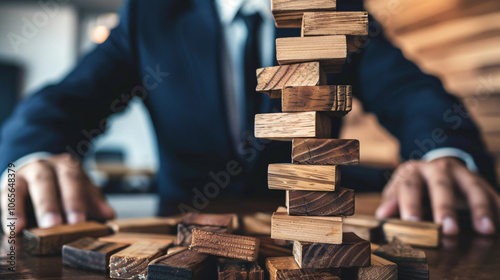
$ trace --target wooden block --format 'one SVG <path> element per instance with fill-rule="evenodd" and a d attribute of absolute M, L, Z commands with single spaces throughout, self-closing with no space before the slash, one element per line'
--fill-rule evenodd
<path fill-rule="evenodd" d="M 243 233 L 249 235 L 270 235 L 271 231 L 271 222 L 265 222 L 261 220 L 260 220 L 254 216 L 243 216 L 242 220 L 243 228 Z"/>
<path fill-rule="evenodd" d="M 264 280 L 264 270 L 255 262 L 248 262 L 239 260 L 231 259 L 218 259 L 218 279 L 221 280 Z"/>
<path fill-rule="evenodd" d="M 294 139 L 292 143 L 292 164 L 299 164 L 324 165 L 358 165 L 360 160 L 359 149 L 359 140 L 335 139 Z"/>
<path fill-rule="evenodd" d="M 112 255 L 110 259 L 110 277 L 120 279 L 146 279 L 147 275 L 148 265 L 151 261 L 163 255 L 169 245 L 162 243 L 140 242 L 131 245 L 127 248 L 119 252 Z"/>
<path fill-rule="evenodd" d="M 340 269 L 331 268 L 327 269 L 301 269 L 296 262 L 292 256 L 288 256 L 284 257 L 272 257 L 266 259 L 266 267 L 270 277 L 269 276 L 269 280 L 286 279 L 339 279 L 331 277 L 339 277 L 341 273 Z"/>
<path fill-rule="evenodd" d="M 346 103 L 347 99 L 352 99 L 352 87 L 349 85 L 326 85 L 322 86 L 303 86 L 287 87 L 283 89 L 282 96 L 282 112 L 299 112 L 318 111 L 327 112 L 331 115 L 336 116 L 344 116 L 349 112 Z M 348 102 L 352 103 L 352 100 Z"/>
<path fill-rule="evenodd" d="M 368 13 L 363 11 L 358 12 L 307 12 L 303 14 L 302 29 L 302 36 L 317 36 L 340 35 L 364 36 L 368 35 Z"/>
<path fill-rule="evenodd" d="M 396 264 L 380 257 L 372 254 L 371 257 L 371 264 L 370 266 L 355 268 L 355 275 L 354 279 L 359 280 L 398 280 L 398 269 Z"/>
<path fill-rule="evenodd" d="M 286 203 L 289 215 L 308 216 L 350 216 L 354 214 L 354 190 L 345 188 L 339 188 L 333 192 L 311 191 L 303 191 L 295 190 L 286 192 Z"/>
<path fill-rule="evenodd" d="M 256 261 L 258 255 L 259 245 L 260 244 L 259 239 L 252 237 L 244 236 L 222 233 L 206 231 L 194 228 L 192 232 L 192 242 L 189 249 L 193 251 L 222 257 L 238 259 L 249 261 L 251 262 Z"/>
<path fill-rule="evenodd" d="M 47 255 L 60 253 L 63 245 L 74 241 L 84 237 L 97 237 L 106 235 L 110 233 L 110 231 L 108 227 L 102 224 L 94 222 L 86 222 L 72 225 L 59 225 L 48 228 L 35 228 L 23 231 L 25 251 L 35 255 Z"/>
<path fill-rule="evenodd" d="M 96 271 L 106 273 L 109 269 L 109 260 L 111 255 L 123 249 L 128 246 L 128 244 L 104 242 L 90 237 L 85 237 L 76 241 L 63 245 L 62 252 L 62 261 L 64 265 L 82 269 Z"/>
<path fill-rule="evenodd" d="M 298 113 L 279 113 L 259 114 L 255 115 L 255 138 L 264 138 L 272 140 L 291 141 L 295 138 L 329 138 L 331 135 L 331 120 L 327 115 L 320 112 L 302 112 Z"/>
<path fill-rule="evenodd" d="M 383 225 L 383 230 L 387 241 L 391 241 L 395 237 L 399 238 L 403 242 L 412 245 L 427 247 L 439 247 L 440 238 L 441 226 L 437 224 L 430 222 L 418 222 L 404 221 L 397 219 L 388 219 Z"/>
<path fill-rule="evenodd" d="M 129 232 L 142 233 L 165 234 L 170 234 L 176 232 L 177 225 L 182 219 L 181 215 L 176 217 L 143 217 L 139 218 L 119 219 L 111 220 L 106 223 L 114 232 Z"/>
<path fill-rule="evenodd" d="M 110 242 L 129 244 L 140 242 L 162 243 L 168 245 L 174 244 L 177 240 L 177 236 L 173 235 L 159 234 L 132 233 L 123 233 L 119 232 L 111 235 L 105 236 L 98 238 L 99 241 Z"/>
<path fill-rule="evenodd" d="M 232 215 L 216 214 L 188 213 L 184 218 L 178 225 L 178 244 L 181 245 L 187 246 L 191 244 L 192 234 L 192 230 L 195 228 L 202 229 L 206 231 L 218 232 L 223 233 L 229 233 L 232 231 L 233 221 L 234 217 Z"/>
<path fill-rule="evenodd" d="M 284 88 L 288 86 L 314 86 L 324 84 L 326 84 L 327 80 L 326 74 L 322 70 L 319 62 L 309 62 L 305 63 L 301 63 L 262 68 L 256 70 L 258 83 L 256 89 L 257 92 L 263 92 L 268 94 L 272 98 L 281 98 L 281 93 Z"/>
<path fill-rule="evenodd" d="M 382 230 L 382 221 L 379 220 L 372 216 L 366 215 L 355 214 L 355 215 L 343 218 L 343 232 L 353 232 L 361 238 L 367 240 L 371 242 L 381 242 L 385 239 Z"/>
<path fill-rule="evenodd" d="M 337 165 L 305 165 L 283 164 L 270 164 L 268 167 L 268 183 L 269 189 L 286 190 L 297 190 L 320 191 L 335 191 L 340 184 L 340 171 Z"/>
<path fill-rule="evenodd" d="M 297 240 L 311 242 L 335 244 L 342 244 L 342 218 L 338 217 L 326 217 L 304 216 L 291 216 L 286 213 L 286 208 L 280 208 L 273 214 L 272 221 L 272 229 L 271 236 L 273 239 L 292 240 Z"/>
<path fill-rule="evenodd" d="M 264 260 L 268 258 L 273 257 L 292 256 L 292 247 L 293 243 L 285 240 L 271 239 L 270 234 L 266 236 L 256 236 L 260 241 L 259 254 L 259 258 Z"/>
<path fill-rule="evenodd" d="M 346 36 L 338 36 L 324 36 L 302 37 L 280 38 L 276 39 L 277 62 L 281 65 L 306 62 L 319 61 L 323 70 L 328 73 L 334 73 L 342 71 L 347 54 L 347 41 Z"/>
<path fill-rule="evenodd" d="M 336 0 L 311 0 L 307 1 L 295 0 L 271 0 L 271 9 L 274 16 L 275 22 L 277 27 L 282 28 L 300 28 L 302 24 L 302 19 L 304 12 L 325 11 L 336 11 Z"/>
<path fill-rule="evenodd" d="M 426 255 L 424 251 L 413 249 L 411 246 L 404 243 L 396 237 L 388 244 L 382 246 L 373 252 L 374 254 L 397 264 L 398 274 L 398 279 L 429 279 L 429 273 Z"/>
<path fill-rule="evenodd" d="M 205 254 L 200 254 L 189 250 L 185 247 L 176 247 L 173 251 L 169 250 L 167 254 L 151 261 L 148 266 L 147 279 L 150 280 L 156 280 L 171 279 L 175 280 L 202 279 L 210 279 L 211 274 L 210 274 L 213 264 L 213 262 L 209 256 Z"/>

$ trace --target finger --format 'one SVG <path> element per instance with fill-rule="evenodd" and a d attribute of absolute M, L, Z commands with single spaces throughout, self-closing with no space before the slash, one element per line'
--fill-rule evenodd
<path fill-rule="evenodd" d="M 384 219 L 396 215 L 398 208 L 396 189 L 396 185 L 394 183 L 394 175 L 384 189 L 382 196 L 382 200 L 381 204 L 377 209 L 375 215 L 378 219 Z"/>
<path fill-rule="evenodd" d="M 422 219 L 422 211 L 423 189 L 423 180 L 421 176 L 418 168 L 413 168 L 412 170 L 408 170 L 404 175 L 398 177 L 396 182 L 399 208 L 401 219 L 405 220 L 414 221 L 418 221 Z"/>
<path fill-rule="evenodd" d="M 16 234 L 21 232 L 26 226 L 26 220 L 25 203 L 27 195 L 28 194 L 26 181 L 22 177 L 18 176 L 15 183 L 14 188 L 6 184 L 1 194 L 1 202 L 2 222 L 4 233 L 9 234 L 13 229 Z"/>
<path fill-rule="evenodd" d="M 455 196 L 452 178 L 450 172 L 449 161 L 442 160 L 433 164 L 429 164 L 422 168 L 422 173 L 425 181 L 426 181 L 430 196 L 434 219 L 435 223 L 442 224 L 443 233 L 447 235 L 454 235 L 458 234 L 459 229 L 456 217 Z"/>
<path fill-rule="evenodd" d="M 59 189 L 61 195 L 62 203 L 66 219 L 69 224 L 74 224 L 86 221 L 87 205 L 87 190 L 89 186 L 89 182 L 84 174 L 82 169 L 78 167 L 74 167 L 62 164 L 56 164 L 56 171 Z"/>
<path fill-rule="evenodd" d="M 61 209 L 59 199 L 57 183 L 54 171 L 50 165 L 46 161 L 41 161 L 26 167 L 26 174 L 30 174 L 26 178 L 30 195 L 34 208 L 38 226 L 42 228 L 50 227 L 55 225 L 62 224 L 62 218 L 60 210 Z"/>
<path fill-rule="evenodd" d="M 107 220 L 115 218 L 115 213 L 111 206 L 106 202 L 105 198 L 102 194 L 98 187 L 97 187 L 92 184 L 88 190 L 89 204 L 89 216 L 98 219 Z"/>

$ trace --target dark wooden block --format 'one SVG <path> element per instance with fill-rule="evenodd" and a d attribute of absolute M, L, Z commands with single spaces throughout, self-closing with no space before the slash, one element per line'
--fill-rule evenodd
<path fill-rule="evenodd" d="M 323 85 L 319 86 L 297 86 L 284 88 L 282 94 L 282 112 L 299 112 L 318 111 L 327 112 L 331 115 L 341 117 L 345 115 L 352 110 L 352 106 L 347 106 L 348 104 L 352 104 L 352 87 L 349 85 Z"/>
<path fill-rule="evenodd" d="M 335 139 L 318 139 L 310 138 L 308 139 L 294 139 L 292 146 L 292 163 L 295 164 L 326 165 L 358 165 L 360 160 L 359 151 L 359 140 Z"/>
<path fill-rule="evenodd" d="M 349 216 L 354 214 L 354 190 L 340 187 L 333 192 L 311 191 L 291 190 L 286 192 L 286 203 L 289 215 L 310 216 Z"/>
<path fill-rule="evenodd" d="M 94 238 L 86 237 L 65 245 L 64 244 L 62 251 L 62 258 L 63 264 L 68 266 L 105 273 L 109 270 L 109 260 L 111 255 L 128 246 L 127 244 L 113 243 L 99 241 Z"/>
<path fill-rule="evenodd" d="M 152 261 L 148 266 L 148 280 L 161 280 L 165 279 L 178 280 L 201 279 L 213 279 L 214 275 L 210 274 L 210 270 L 213 269 L 213 261 L 207 254 L 200 254 L 189 250 L 185 247 L 179 247 L 179 250 L 169 250 L 169 253 Z"/>
<path fill-rule="evenodd" d="M 264 270 L 255 262 L 248 262 L 239 260 L 231 259 L 219 259 L 218 264 L 218 279 L 221 280 L 264 280 Z"/>
<path fill-rule="evenodd" d="M 371 266 L 355 268 L 353 277 L 351 278 L 358 280 L 394 280 L 398 279 L 398 268 L 396 264 L 380 257 L 372 254 L 371 257 Z"/>
<path fill-rule="evenodd" d="M 296 262 L 292 256 L 286 256 L 282 257 L 272 257 L 266 259 L 266 267 L 269 274 L 269 280 L 286 279 L 339 279 L 333 277 L 340 277 L 341 273 L 341 270 L 337 268 L 317 269 L 301 269 Z M 325 277 L 323 278 L 316 278 L 318 277 Z"/>
<path fill-rule="evenodd" d="M 192 230 L 196 228 L 208 231 L 225 233 L 229 233 L 232 231 L 233 215 L 213 214 L 188 213 L 178 225 L 177 240 L 178 245 L 187 246 L 191 245 L 192 235 Z"/>
<path fill-rule="evenodd" d="M 297 270 L 294 270 L 290 271 L 278 271 L 276 279 L 279 280 L 306 280 L 304 279 L 311 280 L 339 280 L 341 279 L 337 276 L 333 275 L 329 272 L 325 271 L 309 271 Z"/>
<path fill-rule="evenodd" d="M 362 239 L 352 233 L 343 233 L 343 244 L 329 244 L 294 241 L 294 247 L 293 249 L 294 257 L 298 264 L 302 268 L 343 268 L 369 266 L 371 253 L 370 242 Z"/>
<path fill-rule="evenodd" d="M 36 228 L 23 231 L 25 251 L 35 255 L 48 255 L 60 253 L 63 245 L 74 241 L 84 237 L 98 237 L 106 235 L 110 233 L 109 227 L 95 222 L 85 222 L 73 225 L 59 225 L 48 228 Z"/>

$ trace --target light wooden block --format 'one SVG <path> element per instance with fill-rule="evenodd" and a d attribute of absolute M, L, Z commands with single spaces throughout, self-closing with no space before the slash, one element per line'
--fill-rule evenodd
<path fill-rule="evenodd" d="M 342 218 L 338 217 L 326 217 L 304 216 L 291 216 L 286 213 L 286 208 L 283 207 L 278 209 L 273 215 L 272 220 L 272 229 L 271 236 L 273 239 L 292 240 L 296 240 L 308 242 L 312 242 L 334 244 L 342 244 Z"/>
<path fill-rule="evenodd" d="M 340 184 L 340 171 L 337 165 L 305 165 L 283 164 L 270 164 L 268 167 L 268 185 L 269 189 L 284 190 L 294 190 L 317 191 L 335 191 Z"/>
<path fill-rule="evenodd" d="M 120 232 L 111 235 L 103 236 L 98 238 L 99 241 L 119 243 L 130 244 L 141 242 L 161 243 L 169 245 L 175 243 L 177 240 L 177 236 L 175 235 L 158 234 L 136 233 Z"/>
<path fill-rule="evenodd" d="M 307 12 L 303 14 L 302 29 L 302 36 L 317 36 L 340 35 L 363 36 L 368 35 L 368 13 L 363 11 L 358 12 Z"/>
<path fill-rule="evenodd" d="M 255 138 L 264 138 L 272 140 L 290 141 L 295 138 L 329 138 L 331 135 L 331 121 L 328 116 L 319 112 L 304 112 L 300 113 L 281 113 L 259 114 L 255 115 Z"/>
<path fill-rule="evenodd" d="M 277 27 L 282 28 L 300 28 L 302 24 L 302 19 L 304 12 L 323 11 L 332 11 L 336 10 L 336 0 L 311 0 L 307 1 L 299 0 L 271 0 L 271 9 L 274 16 L 275 22 Z"/>
<path fill-rule="evenodd" d="M 355 280 L 398 280 L 398 270 L 396 264 L 380 257 L 372 254 L 371 257 L 371 265 L 364 267 L 360 267 L 355 270 Z"/>
<path fill-rule="evenodd" d="M 358 140 L 338 139 L 294 139 L 292 143 L 292 163 L 295 164 L 324 165 L 358 165 L 360 160 L 360 153 L 359 142 Z"/>
<path fill-rule="evenodd" d="M 185 247 L 176 247 L 168 251 L 167 255 L 159 257 L 148 264 L 148 280 L 180 279 L 206 279 L 214 269 L 213 270 L 214 263 L 208 255 L 204 254 L 200 254 L 189 250 Z"/>
<path fill-rule="evenodd" d="M 350 216 L 354 214 L 355 202 L 354 190 L 340 187 L 333 192 L 292 190 L 286 192 L 286 202 L 288 213 L 291 215 L 306 216 Z"/>
<path fill-rule="evenodd" d="M 384 238 L 382 230 L 382 221 L 379 220 L 372 216 L 367 215 L 355 214 L 355 215 L 343 218 L 343 232 L 353 232 L 361 238 L 373 242 L 383 242 Z"/>
<path fill-rule="evenodd" d="M 278 38 L 276 42 L 277 60 L 280 65 L 315 61 L 319 61 L 324 71 L 333 73 L 340 72 L 344 65 L 347 54 L 347 41 L 346 36 L 339 36 L 324 36 L 302 37 Z"/>
<path fill-rule="evenodd" d="M 387 241 L 391 241 L 395 237 L 399 238 L 403 242 L 411 245 L 427 247 L 438 247 L 440 242 L 441 226 L 437 224 L 430 222 L 420 222 L 404 221 L 396 219 L 388 219 L 383 225 L 383 230 Z"/>
<path fill-rule="evenodd" d="M 111 256 L 110 263 L 110 277 L 118 279 L 147 279 L 147 275 L 148 263 L 164 254 L 169 245 L 161 243 L 141 242 L 133 244 L 127 248 Z"/>
<path fill-rule="evenodd" d="M 130 232 L 141 233 L 164 234 L 170 234 L 176 232 L 177 224 L 182 220 L 182 216 L 176 217 L 143 217 L 137 218 L 119 219 L 111 220 L 106 223 L 114 232 Z"/>
<path fill-rule="evenodd" d="M 282 257 L 272 257 L 266 259 L 266 267 L 269 274 L 269 280 L 286 279 L 339 279 L 335 277 L 340 277 L 341 273 L 341 269 L 301 269 L 295 260 L 292 256 L 286 256 Z"/>

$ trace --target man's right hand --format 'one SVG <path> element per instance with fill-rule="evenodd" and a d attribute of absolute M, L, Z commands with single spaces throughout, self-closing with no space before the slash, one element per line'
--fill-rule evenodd
<path fill-rule="evenodd" d="M 38 227 L 45 228 L 64 223 L 73 224 L 86 221 L 87 217 L 98 219 L 112 219 L 115 215 L 113 210 L 107 203 L 97 187 L 91 181 L 83 169 L 80 162 L 67 154 L 51 156 L 45 160 L 37 161 L 26 165 L 16 171 L 15 192 L 16 196 L 15 214 L 17 218 L 16 225 L 16 234 L 27 226 L 26 215 L 26 202 L 29 194 L 33 205 Z M 4 227 L 4 232 L 7 232 L 5 227 L 8 215 L 8 193 L 7 182 L 1 182 L 1 201 L 2 223 Z"/>

